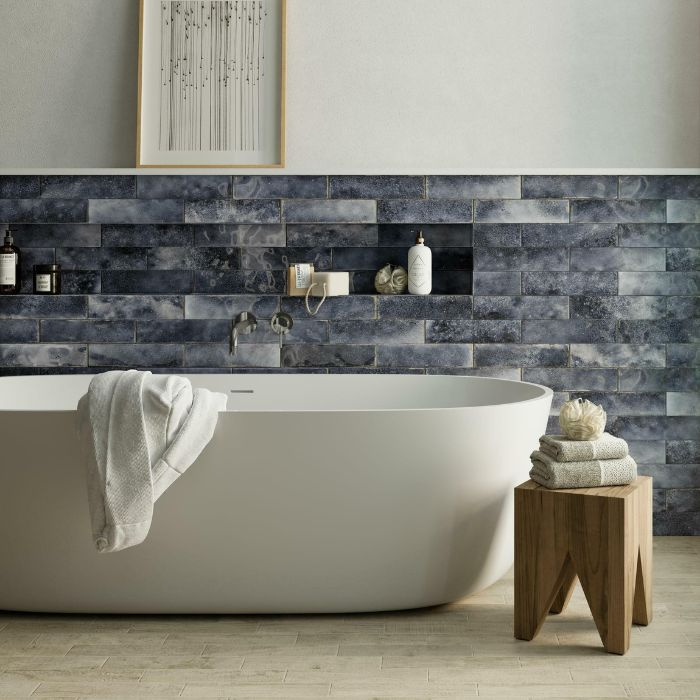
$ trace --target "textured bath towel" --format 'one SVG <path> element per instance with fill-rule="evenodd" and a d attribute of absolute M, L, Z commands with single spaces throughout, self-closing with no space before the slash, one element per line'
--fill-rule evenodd
<path fill-rule="evenodd" d="M 99 552 L 113 552 L 139 544 L 148 534 L 153 514 L 153 504 L 178 477 L 188 469 L 213 436 L 219 412 L 226 410 L 227 396 L 200 388 L 193 391 L 189 380 L 175 376 L 155 376 L 148 372 L 129 370 L 107 372 L 93 377 L 86 395 L 78 403 L 78 429 L 86 457 L 88 494 L 93 537 Z"/>
<path fill-rule="evenodd" d="M 600 438 L 593 440 L 572 440 L 563 435 L 543 435 L 540 439 L 540 451 L 560 462 L 567 462 L 623 458 L 629 454 L 628 446 L 625 440 L 613 436 L 606 432 Z"/>
<path fill-rule="evenodd" d="M 637 479 L 637 466 L 633 458 L 628 455 L 620 459 L 579 461 L 580 462 L 558 462 L 540 451 L 535 451 L 530 455 L 532 466 L 529 474 L 532 480 L 550 489 L 582 488 L 628 484 Z"/>

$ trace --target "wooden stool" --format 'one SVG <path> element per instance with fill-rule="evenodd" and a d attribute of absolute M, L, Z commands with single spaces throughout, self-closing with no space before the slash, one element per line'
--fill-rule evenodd
<path fill-rule="evenodd" d="M 646 625 L 652 620 L 651 590 L 652 553 L 652 478 L 641 477 L 626 486 L 550 490 L 530 480 L 515 488 L 515 563 L 514 634 L 517 639 L 531 640 L 538 632 L 548 612 L 559 613 L 566 607 L 578 576 L 606 651 L 622 655 L 628 650 L 632 623 Z"/>

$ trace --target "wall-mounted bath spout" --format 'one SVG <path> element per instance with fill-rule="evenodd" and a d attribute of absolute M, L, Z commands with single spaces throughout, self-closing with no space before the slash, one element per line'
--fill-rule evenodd
<path fill-rule="evenodd" d="M 293 327 L 293 319 L 288 313 L 282 312 L 277 312 L 272 317 L 270 323 L 272 329 L 279 337 L 279 342 L 280 348 L 282 348 L 283 338 Z"/>
<path fill-rule="evenodd" d="M 238 345 L 238 336 L 252 333 L 257 328 L 257 320 L 254 314 L 250 312 L 242 312 L 236 316 L 236 317 L 232 323 L 230 341 L 230 354 L 235 355 Z"/>

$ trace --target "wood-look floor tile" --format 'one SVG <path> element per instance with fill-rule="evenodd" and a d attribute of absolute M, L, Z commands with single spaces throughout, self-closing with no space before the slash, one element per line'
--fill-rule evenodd
<path fill-rule="evenodd" d="M 44 682 L 40 684 L 34 692 L 35 696 L 71 697 L 87 695 L 98 697 L 124 696 L 129 697 L 149 697 L 153 696 L 170 697 L 177 697 L 183 692 L 183 684 L 156 683 L 95 681 L 77 681 Z"/>
<path fill-rule="evenodd" d="M 328 683 L 316 684 L 293 684 L 263 685 L 241 683 L 233 685 L 214 685 L 192 684 L 186 685 L 182 694 L 183 697 L 224 697 L 247 698 L 299 698 L 322 697 L 328 696 L 330 688 Z"/>
<path fill-rule="evenodd" d="M 114 655 L 106 659 L 103 669 L 107 670 L 114 669 L 135 668 L 143 670 L 158 669 L 209 669 L 240 670 L 243 665 L 244 657 L 226 655 L 214 656 L 165 654 L 167 655 L 140 656 Z"/>

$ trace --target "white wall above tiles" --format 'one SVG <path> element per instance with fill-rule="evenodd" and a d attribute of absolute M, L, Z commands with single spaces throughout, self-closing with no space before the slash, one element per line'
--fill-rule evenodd
<path fill-rule="evenodd" d="M 700 0 L 555 0 L 486 2 L 477 0 L 288 0 L 287 173 L 390 173 L 642 171 L 700 169 Z M 4 62 L 0 85 L 0 170 L 16 172 L 20 169 L 125 168 L 134 166 L 138 0 L 2 0 L 0 7 L 0 42 Z"/>

